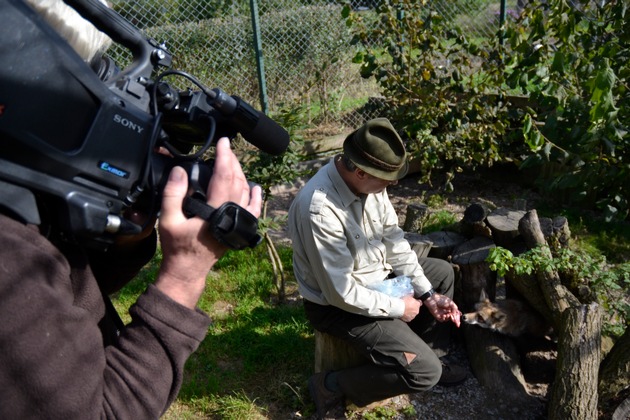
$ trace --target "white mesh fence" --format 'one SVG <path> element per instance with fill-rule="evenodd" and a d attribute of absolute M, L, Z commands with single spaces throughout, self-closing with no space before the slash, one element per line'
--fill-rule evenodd
<path fill-rule="evenodd" d="M 342 5 L 335 1 L 315 0 L 260 0 L 256 2 L 243 0 L 113 0 L 113 8 L 138 27 L 148 36 L 165 43 L 174 57 L 174 68 L 188 72 L 211 88 L 218 87 L 232 95 L 239 95 L 259 109 L 266 107 L 271 114 L 282 109 L 302 107 L 308 126 L 329 126 L 341 131 L 358 125 L 378 112 L 378 108 L 369 106 L 378 102 L 378 89 L 373 81 L 361 79 L 357 65 L 350 62 L 355 53 L 350 44 L 350 33 L 341 15 Z M 430 4 L 449 21 L 463 28 L 469 36 L 495 37 L 499 26 L 500 0 L 438 0 Z M 379 0 L 353 0 L 353 8 L 369 11 Z M 254 29 L 251 4 L 257 4 L 258 27 Z M 118 61 L 125 62 L 126 52 L 120 49 L 113 52 Z M 509 0 L 508 12 L 516 8 L 516 0 Z M 260 36 L 258 51 L 254 36 L 257 32 Z M 258 77 L 261 62 L 264 78 Z"/>

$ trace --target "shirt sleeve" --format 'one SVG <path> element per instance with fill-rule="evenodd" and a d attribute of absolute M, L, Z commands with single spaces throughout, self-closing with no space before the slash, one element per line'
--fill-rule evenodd
<path fill-rule="evenodd" d="M 418 261 L 417 255 L 411 248 L 408 242 L 404 237 L 404 232 L 399 226 L 398 221 L 398 217 L 392 204 L 388 197 L 386 192 L 383 192 L 384 219 L 383 226 L 383 243 L 385 244 L 387 256 L 387 261 L 392 267 L 397 275 L 404 275 L 411 278 L 416 297 L 421 295 L 431 289 L 431 285 Z"/>
<path fill-rule="evenodd" d="M 405 306 L 402 300 L 367 288 L 359 284 L 353 277 L 354 259 L 348 246 L 345 230 L 342 220 L 329 208 L 325 207 L 315 214 L 311 213 L 309 219 L 310 229 L 304 229 L 303 235 L 311 236 L 307 239 L 311 244 L 311 263 L 312 275 L 317 281 L 322 294 L 327 302 L 349 312 L 372 317 L 388 317 L 399 318 L 403 315 Z"/>

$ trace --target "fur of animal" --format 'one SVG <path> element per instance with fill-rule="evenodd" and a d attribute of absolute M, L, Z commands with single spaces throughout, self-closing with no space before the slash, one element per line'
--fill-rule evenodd
<path fill-rule="evenodd" d="M 528 305 L 520 300 L 510 299 L 497 300 L 495 303 L 486 298 L 476 304 L 474 312 L 467 313 L 462 315 L 462 321 L 468 324 L 490 329 L 494 331 L 514 337 L 518 337 L 526 334 L 541 337 L 550 337 L 552 330 L 550 325 L 544 318 Z"/>

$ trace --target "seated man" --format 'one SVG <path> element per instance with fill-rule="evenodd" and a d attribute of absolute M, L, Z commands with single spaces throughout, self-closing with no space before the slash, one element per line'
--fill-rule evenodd
<path fill-rule="evenodd" d="M 359 407 L 400 394 L 430 390 L 435 384 L 452 385 L 462 382 L 467 377 L 463 368 L 445 365 L 439 358 L 445 356 L 450 340 L 450 323 L 436 323 L 451 320 L 458 326 L 460 312 L 452 299 L 454 288 L 454 272 L 449 262 L 431 258 L 419 260 L 406 240 L 386 191 L 387 186 L 396 184 L 408 171 L 408 158 L 403 142 L 389 121 L 383 117 L 368 122 L 345 138 L 342 155 L 335 157 L 312 178 L 297 195 L 289 211 L 289 230 L 293 245 L 294 270 L 308 319 L 316 329 L 347 341 L 370 361 L 362 366 L 313 375 L 309 380 L 309 388 L 320 417 L 334 407 L 338 408 L 344 396 Z M 373 290 L 376 284 L 395 276 L 409 276 L 414 290 L 413 295 L 398 298 Z"/>

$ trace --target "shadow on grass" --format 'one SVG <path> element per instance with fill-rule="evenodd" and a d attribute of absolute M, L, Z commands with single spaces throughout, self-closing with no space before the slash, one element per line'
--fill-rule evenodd
<path fill-rule="evenodd" d="M 194 401 L 202 398 L 212 406 L 221 404 L 221 399 L 232 395 L 243 394 L 263 410 L 284 413 L 308 410 L 305 404 L 309 404 L 306 383 L 313 371 L 314 351 L 314 340 L 312 331 L 308 325 L 301 306 L 257 307 L 246 313 L 236 313 L 211 325 L 207 336 L 199 348 L 187 362 L 184 383 L 178 398 L 180 402 Z M 279 418 L 276 414 L 270 418 Z"/>

